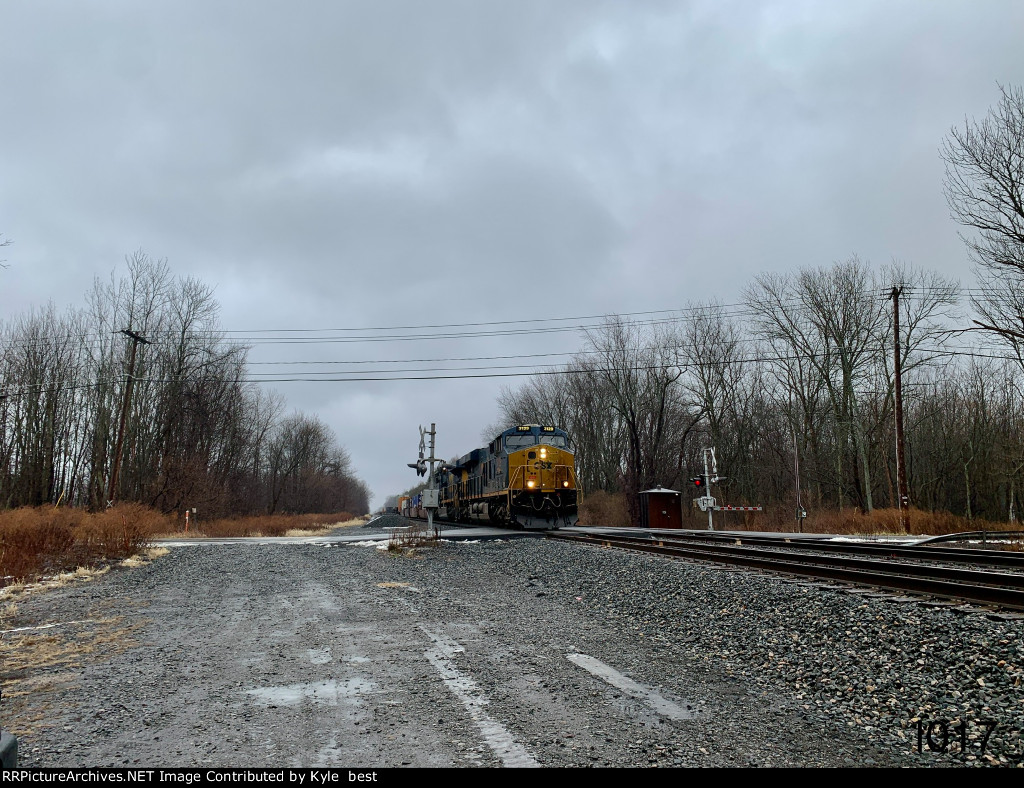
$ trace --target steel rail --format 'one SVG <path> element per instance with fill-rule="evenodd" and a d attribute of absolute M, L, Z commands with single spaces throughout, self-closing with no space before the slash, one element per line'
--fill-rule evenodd
<path fill-rule="evenodd" d="M 996 539 L 1009 537 L 1020 538 L 1024 537 L 1024 530 L 1007 530 L 1003 531 L 982 530 L 936 535 L 923 539 L 917 544 L 930 544 L 942 542 L 957 541 L 968 539 L 974 539 L 981 538 L 983 542 L 988 539 Z"/>
<path fill-rule="evenodd" d="M 669 542 L 669 547 L 696 547 L 703 552 L 718 554 L 732 554 L 771 558 L 778 556 L 787 556 L 801 563 L 844 567 L 869 571 L 897 570 L 899 574 L 927 578 L 952 580 L 970 584 L 1004 586 L 1024 589 L 1024 573 L 1000 573 L 978 569 L 968 569 L 946 566 L 926 565 L 833 555 L 823 555 L 791 554 L 784 550 L 768 550 L 740 545 L 713 544 L 703 545 L 691 545 Z M 631 544 L 654 542 L 660 547 L 665 546 L 666 540 L 655 537 L 647 538 L 621 535 L 620 539 Z"/>
<path fill-rule="evenodd" d="M 810 538 L 787 539 L 783 537 L 745 536 L 741 534 L 716 533 L 712 534 L 692 533 L 683 534 L 673 533 L 651 537 L 667 542 L 713 541 L 723 543 L 741 543 L 782 547 L 788 550 L 835 552 L 908 558 L 920 560 L 942 560 L 950 562 L 1024 568 L 1024 553 L 993 550 L 948 548 L 944 547 L 926 547 L 914 545 L 891 545 L 828 541 L 824 539 Z"/>
<path fill-rule="evenodd" d="M 701 545 L 675 546 L 641 538 L 550 532 L 546 538 L 581 543 L 615 547 L 675 557 L 729 564 L 819 579 L 835 580 L 867 586 L 900 590 L 1024 610 L 1024 576 L 1008 574 L 887 562 L 869 559 L 855 559 L 836 556 L 817 556 L 721 545 Z"/>

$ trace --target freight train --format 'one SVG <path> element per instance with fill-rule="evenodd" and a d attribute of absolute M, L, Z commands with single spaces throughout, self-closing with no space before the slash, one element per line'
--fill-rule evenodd
<path fill-rule="evenodd" d="M 578 506 L 581 498 L 568 433 L 554 426 L 522 425 L 505 430 L 485 447 L 476 449 L 452 463 L 443 464 L 434 474 L 434 486 L 439 492 L 437 517 L 444 521 L 460 523 L 487 523 L 503 527 L 542 530 L 574 525 L 578 522 Z M 421 494 L 402 501 L 402 514 L 417 519 L 426 517 Z"/>

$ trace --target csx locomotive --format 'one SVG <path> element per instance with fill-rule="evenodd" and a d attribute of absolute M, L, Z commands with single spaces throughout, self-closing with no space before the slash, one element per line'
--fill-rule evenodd
<path fill-rule="evenodd" d="M 435 472 L 435 486 L 439 491 L 438 518 L 454 522 L 483 522 L 501 526 L 536 530 L 575 525 L 578 520 L 579 489 L 568 434 L 563 430 L 552 426 L 522 425 L 504 431 L 485 447 L 476 449 Z M 414 517 L 421 514 L 418 495 L 404 504 L 403 513 Z"/>

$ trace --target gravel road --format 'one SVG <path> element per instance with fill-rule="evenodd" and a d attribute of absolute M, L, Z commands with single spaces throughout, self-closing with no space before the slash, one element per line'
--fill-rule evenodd
<path fill-rule="evenodd" d="M 290 543 L 178 546 L 153 563 L 22 598 L 5 628 L 57 626 L 3 633 L 10 658 L 0 669 L 6 692 L 0 720 L 21 735 L 22 763 L 29 766 L 250 766 L 439 767 L 496 766 L 794 766 L 1011 764 L 1024 718 L 1024 622 L 826 590 L 760 575 L 538 539 L 448 544 L 410 554 L 395 554 L 369 546 Z M 962 760 L 949 753 L 916 754 L 916 716 L 923 712 L 931 719 L 968 714 L 970 741 L 978 748 L 981 718 L 999 720 L 985 756 Z"/>

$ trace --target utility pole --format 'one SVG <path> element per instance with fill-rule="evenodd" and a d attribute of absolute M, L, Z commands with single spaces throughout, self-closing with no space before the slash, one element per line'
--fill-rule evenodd
<path fill-rule="evenodd" d="M 909 520 L 908 516 L 909 498 L 906 473 L 904 443 L 900 343 L 899 316 L 899 298 L 903 291 L 902 286 L 893 286 L 890 295 L 893 302 L 894 360 L 894 377 L 895 399 L 894 403 L 895 421 L 898 501 L 900 524 L 904 533 L 909 533 Z"/>
<path fill-rule="evenodd" d="M 110 479 L 108 497 L 108 508 L 115 502 L 116 498 L 118 479 L 122 455 L 127 414 L 129 407 L 134 381 L 134 374 L 137 346 L 141 344 L 152 344 L 148 340 L 130 329 L 125 329 L 120 331 L 132 340 L 125 391 L 121 411 L 113 465 Z"/>

